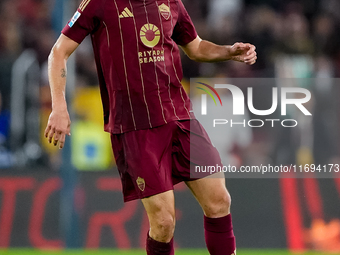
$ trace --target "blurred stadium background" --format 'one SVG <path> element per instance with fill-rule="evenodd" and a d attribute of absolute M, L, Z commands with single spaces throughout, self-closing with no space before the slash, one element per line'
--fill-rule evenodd
<path fill-rule="evenodd" d="M 88 254 L 96 254 L 96 249 L 105 249 L 97 254 L 119 254 L 120 249 L 138 249 L 142 247 L 149 224 L 139 201 L 123 204 L 119 180 L 112 157 L 109 135 L 102 131 L 102 112 L 95 67 L 90 40 L 84 41 L 69 62 L 68 101 L 72 117 L 72 136 L 62 152 L 48 144 L 43 138 L 43 133 L 51 108 L 51 101 L 47 75 L 47 56 L 60 31 L 79 4 L 79 0 L 0 0 L 0 254 L 60 254 L 46 251 L 66 248 L 89 249 Z M 231 62 L 216 64 L 195 63 L 183 56 L 184 79 L 182 84 L 188 88 L 190 77 L 256 77 L 321 78 L 325 81 L 310 88 L 313 92 L 313 121 L 310 128 L 304 126 L 297 132 L 280 132 L 268 135 L 268 129 L 251 130 L 250 140 L 246 143 L 231 142 L 233 148 L 224 152 L 241 164 L 245 165 L 297 163 L 314 163 L 318 164 L 339 163 L 340 87 L 336 85 L 340 72 L 340 0 L 183 0 L 201 37 L 222 44 L 231 44 L 237 41 L 251 42 L 257 46 L 258 62 L 253 67 Z M 308 254 L 340 253 L 340 178 L 328 179 L 233 179 L 226 181 L 233 198 L 232 210 L 239 254 L 288 254 L 284 251 L 299 252 L 316 251 Z M 185 185 L 177 185 L 176 190 L 177 224 L 175 239 L 178 248 L 202 249 L 177 254 L 208 254 L 205 250 L 201 212 Z M 271 97 L 264 93 L 260 93 L 257 100 L 260 105 L 271 105 Z M 143 254 L 142 250 L 131 250 L 120 254 Z M 70 255 L 83 252 L 69 251 Z M 269 249 L 266 253 L 260 249 Z"/>

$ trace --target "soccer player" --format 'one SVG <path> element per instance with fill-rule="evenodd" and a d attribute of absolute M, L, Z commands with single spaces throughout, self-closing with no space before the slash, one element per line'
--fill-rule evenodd
<path fill-rule="evenodd" d="M 175 224 L 175 211 L 173 185 L 182 181 L 189 187 L 203 209 L 204 215 L 205 241 L 211 255 L 228 255 L 237 254 L 230 212 L 230 196 L 226 188 L 224 178 L 208 178 L 194 179 L 190 178 L 190 165 L 212 165 L 221 164 L 220 156 L 191 110 L 191 103 L 181 84 L 182 71 L 178 44 L 190 58 L 196 61 L 209 62 L 232 60 L 254 65 L 257 58 L 254 45 L 244 43 L 236 43 L 232 46 L 218 46 L 199 37 L 185 8 L 180 0 L 83 0 L 73 18 L 68 22 L 50 53 L 48 70 L 52 97 L 52 112 L 49 118 L 45 134 L 51 144 L 63 148 L 66 135 L 70 135 L 70 120 L 65 99 L 66 69 L 66 61 L 86 36 L 90 34 L 92 41 L 98 73 L 104 113 L 105 131 L 110 132 L 113 150 L 123 187 L 124 202 L 141 198 L 149 219 L 150 229 L 147 235 L 146 246 L 147 254 L 174 254 L 173 239 Z M 191 146 L 197 150 L 189 152 Z"/>

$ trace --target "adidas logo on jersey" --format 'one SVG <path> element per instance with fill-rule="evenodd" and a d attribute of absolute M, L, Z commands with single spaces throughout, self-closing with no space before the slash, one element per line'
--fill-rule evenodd
<path fill-rule="evenodd" d="M 123 18 L 134 17 L 133 13 L 126 7 L 119 16 L 119 18 Z"/>

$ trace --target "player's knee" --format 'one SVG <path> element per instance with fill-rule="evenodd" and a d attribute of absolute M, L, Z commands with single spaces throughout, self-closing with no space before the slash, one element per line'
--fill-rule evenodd
<path fill-rule="evenodd" d="M 175 218 L 169 215 L 165 217 L 163 217 L 157 220 L 157 224 L 156 226 L 159 232 L 163 233 L 164 235 L 168 235 L 172 236 L 173 233 L 175 228 Z"/>
<path fill-rule="evenodd" d="M 228 191 L 227 190 L 224 192 L 216 195 L 210 200 L 209 204 L 204 207 L 203 209 L 206 216 L 212 218 L 222 217 L 228 215 L 230 212 L 231 201 L 231 197 Z"/>
<path fill-rule="evenodd" d="M 161 215 L 157 215 L 152 221 L 151 227 L 151 231 L 153 235 L 152 237 L 156 240 L 162 242 L 169 242 L 172 238 L 174 233 L 175 225 L 175 216 L 170 213 L 166 213 L 165 215 L 164 213 Z"/>

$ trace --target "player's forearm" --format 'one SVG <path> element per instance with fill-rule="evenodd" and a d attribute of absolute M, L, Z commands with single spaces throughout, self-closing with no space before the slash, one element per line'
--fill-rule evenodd
<path fill-rule="evenodd" d="M 194 60 L 200 62 L 217 62 L 226 61 L 231 59 L 230 52 L 230 50 L 231 46 L 221 46 L 205 40 L 201 40 L 199 44 L 197 51 L 195 55 Z"/>
<path fill-rule="evenodd" d="M 67 74 L 67 69 L 66 64 L 67 58 L 62 54 L 60 52 L 55 46 L 51 51 L 48 61 L 48 69 L 49 81 L 51 90 L 52 102 L 52 109 L 56 109 L 65 110 L 67 107 L 65 97 L 66 78 Z"/>

